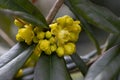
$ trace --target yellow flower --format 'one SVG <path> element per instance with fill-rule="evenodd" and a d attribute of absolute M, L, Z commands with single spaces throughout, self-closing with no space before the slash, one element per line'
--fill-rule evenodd
<path fill-rule="evenodd" d="M 49 39 L 50 43 L 51 44 L 57 43 L 56 42 L 56 41 L 55 37 L 52 37 Z"/>
<path fill-rule="evenodd" d="M 45 49 L 45 54 L 50 55 L 52 54 L 50 46 L 46 51 Z"/>
<path fill-rule="evenodd" d="M 25 25 L 23 23 L 16 19 L 15 18 L 14 23 L 18 28 L 21 28 Z"/>
<path fill-rule="evenodd" d="M 56 44 L 52 44 L 50 47 L 52 52 L 56 51 L 57 47 L 57 45 Z"/>
<path fill-rule="evenodd" d="M 34 43 L 38 43 L 39 41 L 39 39 L 35 36 L 34 35 L 33 41 Z"/>
<path fill-rule="evenodd" d="M 41 31 L 37 33 L 37 38 L 40 39 L 44 39 L 45 35 L 45 32 Z"/>
<path fill-rule="evenodd" d="M 73 23 L 74 22 L 72 18 L 71 17 L 66 15 L 66 21 L 65 22 L 66 26 L 71 26 Z"/>
<path fill-rule="evenodd" d="M 42 52 L 42 50 L 40 48 L 40 43 L 38 43 L 35 48 L 33 52 L 35 55 L 40 56 Z"/>
<path fill-rule="evenodd" d="M 51 32 L 54 36 L 58 31 L 57 25 L 58 27 L 57 23 L 52 23 L 54 24 L 50 24 L 49 27 L 51 28 Z"/>
<path fill-rule="evenodd" d="M 41 31 L 43 30 L 38 27 L 35 27 L 33 30 L 36 34 Z"/>
<path fill-rule="evenodd" d="M 17 74 L 16 77 L 21 77 L 23 75 L 23 71 L 24 70 L 20 69 Z"/>
<path fill-rule="evenodd" d="M 44 51 L 48 50 L 50 46 L 50 42 L 48 40 L 44 39 L 45 40 L 41 40 L 40 45 L 40 49 Z"/>
<path fill-rule="evenodd" d="M 16 36 L 16 40 L 22 42 L 20 41 L 24 41 L 24 39 L 20 36 L 22 35 L 18 34 Z"/>
<path fill-rule="evenodd" d="M 64 48 L 62 47 L 58 47 L 56 51 L 57 55 L 60 57 L 64 56 Z"/>
<path fill-rule="evenodd" d="M 59 31 L 58 35 L 56 35 L 57 40 L 58 42 L 58 46 L 62 45 L 70 39 L 69 35 L 70 37 L 70 33 L 66 30 L 62 30 L 60 31 Z"/>
<path fill-rule="evenodd" d="M 72 29 L 71 27 L 71 31 L 75 32 L 76 33 L 80 33 L 81 29 L 81 28 L 79 24 L 73 24 Z"/>
<path fill-rule="evenodd" d="M 64 45 L 65 54 L 68 55 L 72 55 L 76 50 L 75 44 L 73 43 L 68 43 Z"/>
<path fill-rule="evenodd" d="M 70 34 L 70 41 L 75 42 L 78 40 L 79 36 L 79 34 L 72 32 Z"/>
<path fill-rule="evenodd" d="M 52 35 L 50 31 L 47 31 L 45 34 L 46 38 L 48 39 L 52 37 Z"/>
<path fill-rule="evenodd" d="M 26 25 L 26 27 L 25 28 L 21 28 L 18 30 L 18 34 L 16 35 L 16 39 L 19 41 L 23 41 L 24 40 L 29 46 L 32 42 L 32 40 L 34 36 L 34 32 L 32 30 L 31 26 Z"/>
<path fill-rule="evenodd" d="M 65 24 L 66 16 L 62 16 L 64 17 L 60 17 L 56 19 L 56 21 L 58 24 L 59 25 L 63 27 L 65 26 Z"/>

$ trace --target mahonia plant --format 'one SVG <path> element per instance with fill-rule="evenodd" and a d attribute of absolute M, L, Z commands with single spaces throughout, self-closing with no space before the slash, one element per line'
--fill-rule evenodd
<path fill-rule="evenodd" d="M 35 49 L 34 49 L 33 53 L 40 56 L 40 54 L 44 51 L 45 54 L 50 55 L 55 52 L 56 52 L 56 54 L 60 57 L 64 56 L 65 55 L 73 55 L 71 54 L 75 53 L 76 49 L 75 43 L 78 39 L 80 31 L 81 33 L 80 21 L 74 21 L 70 16 L 66 15 L 65 16 L 57 18 L 53 23 L 49 25 L 50 30 L 45 30 L 38 28 L 40 27 L 34 26 L 20 19 L 15 19 L 14 24 L 15 22 L 15 25 L 19 27 L 18 32 L 16 36 L 16 40 L 20 42 L 24 41 L 26 43 L 29 45 L 32 45 L 30 44 L 35 43 L 36 45 Z"/>

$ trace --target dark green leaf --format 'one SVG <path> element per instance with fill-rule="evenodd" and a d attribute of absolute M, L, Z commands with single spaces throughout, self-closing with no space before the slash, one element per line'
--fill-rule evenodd
<path fill-rule="evenodd" d="M 86 65 L 80 57 L 75 53 L 76 54 L 71 55 L 72 60 L 73 60 L 82 73 L 85 77 L 86 74 L 88 69 Z"/>
<path fill-rule="evenodd" d="M 45 28 L 49 27 L 48 26 L 47 23 L 45 19 L 39 10 L 35 7 L 27 0 L 1 0 L 0 3 L 0 9 L 1 7 L 0 11 L 2 12 L 6 12 L 18 17 L 22 19 L 31 23 L 31 24 Z"/>
<path fill-rule="evenodd" d="M 120 21 L 117 16 L 112 13 L 112 12 L 107 9 L 96 5 L 92 3 L 88 0 L 66 0 L 66 3 L 73 12 L 74 14 L 75 12 L 75 14 L 79 19 L 79 15 L 81 16 L 89 23 L 106 31 L 113 33 L 119 33 L 120 29 Z"/>
<path fill-rule="evenodd" d="M 100 57 L 89 69 L 86 77 L 85 80 L 113 80 L 114 77 L 119 73 L 120 67 L 120 60 L 119 62 L 120 58 L 120 45 L 116 45 L 118 46 L 115 46 L 110 49 L 106 52 L 105 53 L 105 54 Z"/>
<path fill-rule="evenodd" d="M 120 16 L 120 0 L 89 0 L 91 1 L 98 5 L 101 5 L 106 7 L 116 14 L 118 16 Z"/>
<path fill-rule="evenodd" d="M 12 50 L 11 48 L 11 53 L 9 50 L 10 55 L 9 53 L 10 56 L 10 57 L 7 55 L 8 53 L 4 54 L 7 56 L 2 55 L 4 56 L 1 56 L 0 63 L 1 61 L 2 67 L 0 69 L 0 80 L 12 80 L 12 79 L 15 75 L 16 73 L 22 66 L 29 57 L 31 54 L 34 46 L 31 46 L 26 49 L 22 51 L 21 50 L 23 49 L 19 47 L 21 46 L 17 45 L 19 46 L 16 45 Z M 8 57 L 10 59 L 5 59 Z M 21 49 L 20 51 L 17 50 Z M 13 51 L 14 50 L 16 51 Z M 19 52 L 16 52 L 17 51 Z M 17 54 L 18 53 L 20 54 Z M 14 59 L 11 59 L 12 58 Z"/>
<path fill-rule="evenodd" d="M 110 34 L 107 39 L 105 45 L 105 49 L 103 50 L 107 50 L 113 46 L 114 46 L 120 43 L 120 35 L 118 34 L 119 35 L 111 34 Z"/>
<path fill-rule="evenodd" d="M 68 72 L 67 71 L 64 59 L 62 58 L 60 58 L 54 54 L 49 56 L 45 55 L 44 56 L 44 52 L 40 57 L 40 58 L 35 68 L 34 79 L 35 80 L 71 80 L 71 78 Z"/>

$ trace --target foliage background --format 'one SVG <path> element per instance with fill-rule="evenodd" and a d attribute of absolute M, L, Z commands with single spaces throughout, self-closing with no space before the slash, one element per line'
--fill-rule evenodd
<path fill-rule="evenodd" d="M 120 22 L 119 20 L 119 16 L 120 16 L 120 1 L 119 0 L 98 0 L 96 1 L 96 0 L 92 0 L 90 2 L 92 1 L 93 3 L 95 3 L 95 5 L 99 5 L 100 7 L 104 7 L 110 10 L 116 17 L 115 17 L 115 20 L 114 20 L 113 15 L 109 15 L 108 14 L 106 15 L 101 13 L 101 14 L 96 14 L 101 17 L 102 14 L 103 19 L 106 19 L 108 22 L 110 22 L 111 24 L 113 24 L 114 27 L 113 27 L 114 30 L 114 28 L 117 29 L 118 31 L 115 32 L 115 31 L 112 31 L 112 28 L 110 26 L 107 26 L 108 27 L 108 29 L 110 28 L 110 30 L 108 30 L 105 27 L 100 27 L 96 25 L 93 25 L 94 24 L 94 22 L 92 23 L 92 21 L 88 21 L 89 19 L 85 17 L 84 17 L 84 15 L 81 15 L 81 13 L 78 13 L 77 16 L 78 16 L 78 14 L 80 15 L 80 18 L 82 16 L 83 17 L 83 19 L 85 19 L 83 20 L 84 23 L 84 20 L 87 22 L 88 25 L 89 25 L 90 33 L 92 33 L 93 36 L 94 36 L 95 39 L 97 40 L 98 44 L 103 45 L 105 44 L 105 48 L 104 49 L 106 49 L 106 50 L 114 46 L 114 45 L 116 45 L 116 43 L 119 43 L 119 36 L 118 36 L 118 33 L 120 28 L 119 24 L 114 24 L 116 20 L 116 23 L 118 22 Z M 16 27 L 14 26 L 14 24 L 13 24 L 13 18 L 11 17 L 12 16 L 6 13 L 5 15 L 4 13 L 0 13 L 0 29 L 2 29 L 2 31 L 4 31 L 5 33 L 10 38 L 10 41 L 6 42 L 6 38 L 2 37 L 2 36 L 5 36 L 4 35 L 0 33 L 0 51 L 2 51 L 0 52 L 0 55 L 4 54 L 6 52 L 16 43 L 16 40 L 15 40 L 15 35 L 17 31 Z M 79 54 L 79 56 L 83 57 L 84 58 L 84 55 L 89 54 L 93 52 L 96 50 L 96 46 L 93 39 L 93 40 L 90 38 L 89 33 L 88 34 L 86 33 L 85 29 L 83 29 L 80 35 L 79 41 L 77 42 L 76 46 L 77 45 L 77 53 Z M 53 3 L 55 2 L 55 0 L 53 2 L 49 0 L 50 2 L 52 2 L 51 4 L 47 6 L 45 5 L 46 4 L 46 2 L 44 2 L 45 4 L 41 5 L 42 3 L 39 1 L 37 3 L 34 4 L 37 8 L 39 8 L 40 11 L 44 14 L 44 16 L 46 16 L 48 12 L 49 9 L 47 9 L 47 10 L 45 8 L 51 8 L 49 6 L 52 6 Z M 77 9 L 75 11 L 71 8 L 70 9 L 73 10 L 73 13 L 71 13 L 65 5 L 63 5 L 56 17 L 62 16 L 61 15 L 67 14 L 75 18 L 76 18 L 75 15 L 72 14 L 77 12 L 77 11 L 79 12 Z M 74 80 L 80 79 L 80 77 L 79 77 L 81 74 L 78 74 L 79 71 L 73 73 L 71 73 L 74 76 Z M 79 5 L 80 3 L 79 2 L 74 2 L 75 1 L 69 0 L 67 1 L 67 0 L 65 0 L 65 4 L 67 4 L 69 6 L 69 3 L 68 2 L 70 2 L 70 1 L 73 2 L 75 6 L 77 4 Z M 106 22 L 103 21 L 103 22 L 101 22 L 99 24 L 100 24 L 104 26 L 104 24 L 106 24 Z M 109 41 L 110 43 L 109 44 L 112 45 L 109 47 L 108 45 L 106 46 L 106 44 Z M 83 5 L 85 3 L 85 5 L 87 5 L 86 2 L 83 1 Z M 112 37 L 110 38 L 109 35 L 112 35 Z M 10 42 L 12 39 L 13 43 Z M 103 12 L 104 10 L 106 11 L 106 9 L 103 9 Z M 89 0 L 85 0 L 85 1 L 89 1 Z M 96 18 L 95 18 L 94 21 L 97 21 L 95 20 Z M 44 7 L 44 5 L 47 7 Z M 86 12 L 86 14 L 89 14 Z M 113 19 L 114 21 L 111 21 Z M 115 39 L 115 40 L 112 40 L 112 39 Z M 111 65 L 114 65 L 111 63 Z M 116 79 L 116 80 L 119 80 L 119 79 Z M 45 0 L 43 0 L 43 1 L 45 1 Z M 82 2 L 82 0 L 80 0 Z M 74 6 L 73 8 L 75 8 Z M 46 10 L 45 12 L 44 10 Z M 66 10 L 68 10 L 67 12 Z M 117 53 L 119 53 L 119 51 Z M 78 1 L 78 0 L 75 0 Z M 81 8 L 80 9 L 82 10 Z M 94 10 L 93 13 L 94 13 Z M 108 11 L 109 14 L 109 11 Z M 92 14 L 95 15 L 95 14 Z M 111 20 L 108 20 L 111 19 Z M 118 63 L 115 63 L 118 64 Z M 97 79 L 94 79 L 97 80 Z M 113 49 L 114 50 L 114 48 Z"/>

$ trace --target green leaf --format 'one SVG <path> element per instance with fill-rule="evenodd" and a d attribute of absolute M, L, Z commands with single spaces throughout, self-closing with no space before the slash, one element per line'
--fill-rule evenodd
<path fill-rule="evenodd" d="M 103 50 L 107 50 L 113 46 L 114 46 L 120 43 L 120 35 L 118 34 L 119 35 L 111 34 L 110 34 L 107 39 L 105 45 L 105 49 Z"/>
<path fill-rule="evenodd" d="M 34 76 L 34 80 L 71 80 L 71 78 L 68 72 L 67 71 L 64 59 L 62 58 L 60 58 L 54 54 L 49 56 L 48 56 L 43 53 L 40 57 L 40 58 L 35 68 Z"/>
<path fill-rule="evenodd" d="M 44 17 L 38 9 L 31 4 L 33 3 L 31 3 L 27 0 L 1 0 L 0 3 L 0 11 L 2 12 L 6 12 L 15 16 L 17 16 L 17 17 L 29 22 L 34 25 L 37 26 L 41 27 L 46 28 L 48 27 L 47 23 Z"/>
<path fill-rule="evenodd" d="M 71 56 L 72 59 L 80 70 L 83 75 L 85 76 L 88 70 L 87 66 L 86 65 L 83 60 L 79 57 L 77 53 L 76 53 L 72 55 Z"/>
<path fill-rule="evenodd" d="M 118 34 L 120 30 L 120 21 L 117 16 L 112 13 L 112 12 L 105 8 L 99 6 L 92 3 L 88 0 L 65 0 L 66 3 L 76 16 L 79 18 L 79 15 L 83 17 L 87 22 L 93 25 L 106 31 L 109 32 L 113 33 Z"/>
<path fill-rule="evenodd" d="M 98 5 L 101 5 L 106 7 L 116 14 L 118 16 L 120 16 L 120 9 L 119 11 L 120 7 L 120 1 L 119 0 L 113 1 L 115 0 L 89 0 L 91 1 Z"/>
<path fill-rule="evenodd" d="M 104 53 L 105 54 L 101 56 L 89 69 L 87 74 L 85 78 L 85 80 L 113 80 L 114 77 L 119 73 L 120 69 L 120 60 L 119 62 L 120 58 L 120 45 L 116 45 L 118 46 L 115 46 L 110 49 Z"/>
<path fill-rule="evenodd" d="M 12 79 L 15 75 L 17 72 L 22 66 L 29 57 L 31 54 L 34 47 L 35 46 L 31 46 L 25 49 L 26 48 L 22 46 L 24 45 L 18 44 L 17 45 L 13 47 L 10 51 L 7 51 L 9 52 L 0 57 L 0 64 L 2 64 L 0 68 L 0 80 L 12 80 Z M 24 48 L 21 48 L 22 47 Z M 26 50 L 23 50 L 24 49 Z M 9 53 L 11 54 L 8 54 Z"/>

